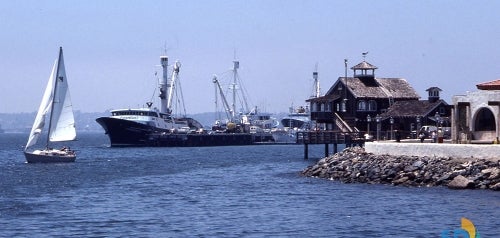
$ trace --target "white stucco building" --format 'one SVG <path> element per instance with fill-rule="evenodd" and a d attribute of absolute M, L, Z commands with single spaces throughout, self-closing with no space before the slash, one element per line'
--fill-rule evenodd
<path fill-rule="evenodd" d="M 500 136 L 500 79 L 483 83 L 476 85 L 479 91 L 467 92 L 466 95 L 457 95 L 452 97 L 453 108 L 452 111 L 452 140 L 456 143 L 470 143 L 471 141 L 484 142 L 492 142 Z"/>

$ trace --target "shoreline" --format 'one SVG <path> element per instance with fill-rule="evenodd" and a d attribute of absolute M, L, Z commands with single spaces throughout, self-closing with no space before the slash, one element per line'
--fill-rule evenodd
<path fill-rule="evenodd" d="M 315 164 L 301 171 L 301 175 L 305 176 L 336 180 L 347 183 L 389 184 L 398 186 L 421 187 L 446 186 L 452 189 L 487 189 L 496 191 L 500 191 L 500 161 L 495 161 L 482 158 L 456 158 L 440 156 L 425 156 L 401 155 L 376 154 L 367 152 L 361 147 L 349 147 L 340 152 L 322 159 Z"/>

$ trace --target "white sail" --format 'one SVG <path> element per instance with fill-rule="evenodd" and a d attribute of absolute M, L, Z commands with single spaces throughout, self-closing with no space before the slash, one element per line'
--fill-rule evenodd
<path fill-rule="evenodd" d="M 34 145 L 37 141 L 45 125 L 45 117 L 51 108 L 49 137 L 50 141 L 65 141 L 74 140 L 76 137 L 76 132 L 72 107 L 65 70 L 62 49 L 60 49 L 59 56 L 54 65 L 48 82 L 29 137 L 25 150 Z"/>
<path fill-rule="evenodd" d="M 58 69 L 55 86 L 53 101 L 53 106 L 51 116 L 50 141 L 65 141 L 74 140 L 76 136 L 75 124 L 70 95 L 68 86 L 68 82 L 66 76 L 64 63 L 62 49 L 60 52 Z"/>
<path fill-rule="evenodd" d="M 27 144 L 25 150 L 34 145 L 37 141 L 40 135 L 45 124 L 45 117 L 50 108 L 50 106 L 52 103 L 54 83 L 54 79 L 56 76 L 57 67 L 58 59 L 55 62 L 44 93 L 43 97 L 33 124 Z"/>

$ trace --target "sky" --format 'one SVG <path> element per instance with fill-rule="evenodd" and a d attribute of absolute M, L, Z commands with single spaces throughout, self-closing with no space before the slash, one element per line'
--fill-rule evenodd
<path fill-rule="evenodd" d="M 180 77 L 187 114 L 215 111 L 215 90 L 211 79 L 214 74 L 221 75 L 230 70 L 235 59 L 240 61 L 239 75 L 244 84 L 251 104 L 271 113 L 286 112 L 291 105 L 303 105 L 313 92 L 312 72 L 317 68 L 323 95 L 337 79 L 345 74 L 344 59 L 348 59 L 349 68 L 363 61 L 362 53 L 367 51 L 366 61 L 378 67 L 376 77 L 405 78 L 423 99 L 427 98 L 426 88 L 436 86 L 442 89 L 441 97 L 450 104 L 452 96 L 476 90 L 476 84 L 500 78 L 500 1 L 392 1 L 274 0 L 185 0 L 103 1 L 99 0 L 69 1 L 20 0 L 16 1 L 0 1 L 0 113 L 35 112 L 38 107 L 59 47 L 63 47 L 67 75 L 74 109 L 83 112 L 104 112 L 109 109 L 142 107 L 154 97 L 157 84 L 156 72 L 161 75 L 160 56 L 166 54 L 172 64 L 176 59 L 181 62 Z M 348 69 L 348 76 L 352 76 L 352 70 Z"/>

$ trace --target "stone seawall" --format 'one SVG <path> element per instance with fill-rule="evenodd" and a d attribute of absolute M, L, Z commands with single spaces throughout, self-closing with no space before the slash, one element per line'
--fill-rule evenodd
<path fill-rule="evenodd" d="M 409 186 L 445 186 L 456 189 L 475 188 L 496 190 L 500 192 L 500 161 L 488 159 L 440 157 L 434 156 L 422 156 L 375 154 L 366 152 L 364 148 L 358 147 L 351 147 L 333 155 L 322 159 L 317 163 L 303 170 L 301 175 L 337 180 L 347 183 L 358 183 L 387 184 Z"/>
<path fill-rule="evenodd" d="M 485 159 L 496 161 L 498 161 L 500 156 L 500 145 L 459 144 L 437 143 L 397 143 L 391 142 L 387 143 L 383 142 L 366 142 L 364 147 L 365 147 L 366 152 L 377 154 L 387 154 L 396 156 L 403 155 L 414 155 L 436 157 L 468 158 Z"/>

